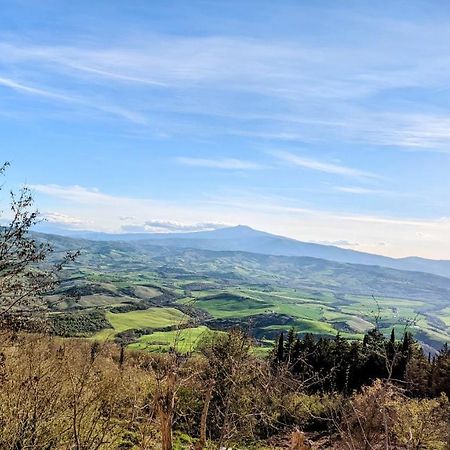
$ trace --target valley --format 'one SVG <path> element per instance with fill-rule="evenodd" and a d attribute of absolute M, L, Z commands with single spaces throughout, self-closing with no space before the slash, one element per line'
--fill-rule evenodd
<path fill-rule="evenodd" d="M 267 255 L 241 251 L 225 251 L 178 247 L 169 243 L 155 245 L 155 240 L 95 241 L 48 235 L 38 235 L 55 246 L 56 254 L 69 249 L 80 249 L 81 254 L 75 263 L 65 271 L 59 292 L 48 299 L 57 334 L 69 336 L 84 336 L 100 340 L 115 340 L 135 348 L 164 351 L 174 344 L 184 351 L 193 351 L 203 336 L 237 327 L 245 329 L 265 348 L 269 347 L 278 334 L 293 327 L 300 334 L 310 333 L 319 336 L 333 336 L 338 333 L 346 339 L 357 339 L 376 325 L 387 335 L 393 327 L 401 335 L 406 329 L 414 334 L 427 351 L 435 351 L 450 339 L 450 314 L 448 308 L 450 293 L 450 279 L 424 272 L 402 271 L 385 267 L 343 263 L 311 257 Z"/>

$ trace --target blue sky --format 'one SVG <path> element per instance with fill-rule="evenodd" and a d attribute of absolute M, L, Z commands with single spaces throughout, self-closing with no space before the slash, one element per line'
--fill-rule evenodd
<path fill-rule="evenodd" d="M 2 159 L 13 162 L 7 179 L 11 188 L 26 183 L 33 188 L 39 208 L 52 226 L 109 231 L 153 231 L 202 229 L 243 223 L 260 229 L 308 241 L 334 243 L 345 247 L 395 256 L 417 255 L 450 259 L 450 54 L 450 3 L 443 1 L 291 1 L 80 1 L 21 0 L 0 3 L 0 150 Z"/>

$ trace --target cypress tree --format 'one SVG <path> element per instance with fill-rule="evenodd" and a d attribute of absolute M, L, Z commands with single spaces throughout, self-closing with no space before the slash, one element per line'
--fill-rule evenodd
<path fill-rule="evenodd" d="M 300 358 L 301 352 L 301 342 L 299 338 L 297 338 L 294 343 L 292 347 L 291 365 L 291 369 L 294 374 L 299 374 L 301 369 L 301 362 Z"/>
<path fill-rule="evenodd" d="M 387 346 L 387 353 L 388 361 L 392 363 L 394 359 L 395 355 L 396 348 L 395 339 L 395 330 L 396 329 L 392 328 L 390 339 Z"/>
<path fill-rule="evenodd" d="M 124 363 L 125 359 L 124 345 L 122 344 L 120 347 L 119 363 L 119 367 L 122 368 L 123 368 Z"/>
<path fill-rule="evenodd" d="M 282 331 L 278 339 L 277 348 L 276 359 L 278 363 L 280 363 L 284 361 L 284 335 Z"/>
<path fill-rule="evenodd" d="M 295 339 L 295 331 L 293 327 L 289 330 L 285 344 L 285 348 L 284 355 L 285 360 L 289 362 L 292 362 L 292 351 Z"/>
<path fill-rule="evenodd" d="M 393 346 L 395 343 L 395 330 L 396 329 L 392 328 L 390 339 L 390 342 Z"/>
<path fill-rule="evenodd" d="M 403 338 L 401 346 L 401 352 L 399 364 L 398 378 L 404 381 L 408 362 L 412 353 L 412 347 L 413 341 L 412 336 L 409 332 L 405 332 Z"/>

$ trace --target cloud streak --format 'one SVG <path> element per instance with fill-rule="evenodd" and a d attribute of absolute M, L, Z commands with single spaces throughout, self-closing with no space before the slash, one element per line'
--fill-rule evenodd
<path fill-rule="evenodd" d="M 79 185 L 67 186 L 52 184 L 31 184 L 29 187 L 33 190 L 40 193 L 53 197 L 72 202 L 91 205 L 102 204 L 114 201 L 116 197 L 102 193 L 97 189 L 84 187 Z"/>
<path fill-rule="evenodd" d="M 49 91 L 49 90 L 26 85 L 15 80 L 8 78 L 0 77 L 0 85 L 14 90 L 18 92 L 28 94 L 66 102 L 77 103 L 82 103 L 80 100 L 73 97 L 62 94 Z"/>
<path fill-rule="evenodd" d="M 256 170 L 264 168 L 264 166 L 258 163 L 250 161 L 238 159 L 230 158 L 226 158 L 210 159 L 206 158 L 184 157 L 177 157 L 176 160 L 179 163 L 187 166 L 196 167 L 216 169 L 229 170 Z"/>
<path fill-rule="evenodd" d="M 404 194 L 392 191 L 379 189 L 373 189 L 357 186 L 336 186 L 334 189 L 339 192 L 358 195 L 364 195 L 387 196 L 405 196 L 408 194 Z"/>
<path fill-rule="evenodd" d="M 138 124 L 143 125 L 147 123 L 147 119 L 142 115 L 124 108 L 112 105 L 106 105 L 99 102 L 93 102 L 81 97 L 76 97 L 52 91 L 45 88 L 37 87 L 28 85 L 9 78 L 0 77 L 0 85 L 11 89 L 20 93 L 41 97 L 48 99 L 72 104 L 97 110 L 109 114 L 120 117 Z"/>
<path fill-rule="evenodd" d="M 379 178 L 379 176 L 373 173 L 341 165 L 316 160 L 297 155 L 289 152 L 281 151 L 272 152 L 272 155 L 281 161 L 290 165 L 329 174 L 340 175 L 340 176 L 360 178 L 371 178 L 369 179 Z"/>

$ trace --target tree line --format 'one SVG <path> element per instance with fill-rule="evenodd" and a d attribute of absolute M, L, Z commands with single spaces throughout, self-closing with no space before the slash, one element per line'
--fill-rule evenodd
<path fill-rule="evenodd" d="M 400 386 L 412 396 L 423 397 L 433 397 L 443 392 L 450 396 L 450 351 L 447 342 L 436 355 L 425 356 L 421 347 L 407 329 L 397 341 L 394 328 L 388 338 L 382 332 L 375 328 L 365 333 L 362 340 L 346 340 L 338 334 L 333 338 L 327 337 L 316 337 L 307 333 L 303 337 L 297 336 L 295 330 L 291 329 L 287 334 L 281 333 L 272 352 L 271 358 L 274 369 L 285 368 L 297 379 L 308 383 L 308 392 L 337 392 L 346 395 L 373 383 L 377 379 L 388 380 Z"/>

